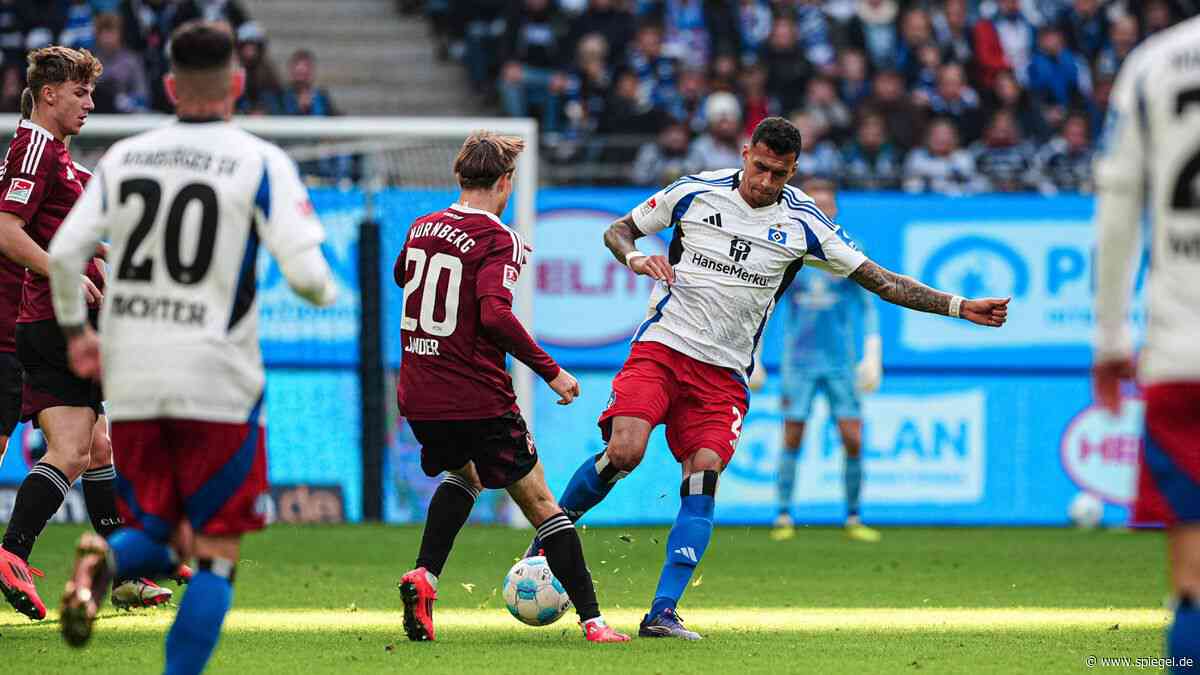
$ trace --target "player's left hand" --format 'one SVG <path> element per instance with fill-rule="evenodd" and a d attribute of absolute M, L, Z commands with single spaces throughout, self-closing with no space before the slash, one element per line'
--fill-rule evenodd
<path fill-rule="evenodd" d="M 1094 363 L 1092 368 L 1093 394 L 1096 401 L 1099 405 L 1113 415 L 1119 414 L 1121 404 L 1120 385 L 1122 381 L 1131 380 L 1135 377 L 1136 368 L 1132 358 L 1121 359 Z"/>
<path fill-rule="evenodd" d="M 976 324 L 993 327 L 1001 327 L 1007 320 L 1007 307 L 1012 297 L 1008 298 L 987 298 L 971 300 L 964 300 L 960 308 L 960 317 Z"/>
<path fill-rule="evenodd" d="M 82 333 L 69 338 L 67 347 L 70 366 L 72 371 L 82 379 L 98 379 L 101 374 L 100 344 L 98 334 L 88 325 Z"/>

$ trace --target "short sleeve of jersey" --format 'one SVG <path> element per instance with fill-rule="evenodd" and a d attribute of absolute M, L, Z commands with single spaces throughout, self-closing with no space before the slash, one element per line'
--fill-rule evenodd
<path fill-rule="evenodd" d="M 38 211 L 56 176 L 56 154 L 50 146 L 52 142 L 42 134 L 34 133 L 24 137 L 30 140 L 14 140 L 4 162 L 3 175 L 0 179 L 0 212 L 10 213 L 22 219 L 28 225 Z"/>
<path fill-rule="evenodd" d="M 513 290 L 519 278 L 524 262 L 524 246 L 518 234 L 514 231 L 506 229 L 493 235 L 489 250 L 481 261 L 476 276 L 476 298 L 481 299 L 486 296 L 497 296 L 511 303 L 513 299 Z"/>
<path fill-rule="evenodd" d="M 306 250 L 323 242 L 325 237 L 324 229 L 313 208 L 307 191 L 294 164 L 280 149 L 268 145 L 268 151 L 265 155 L 263 171 L 255 197 L 254 208 L 258 215 L 258 233 L 267 248 L 277 260 L 285 259 L 296 253 Z"/>
<path fill-rule="evenodd" d="M 684 191 L 673 185 L 659 191 L 633 209 L 631 213 L 634 224 L 643 235 L 650 235 L 661 231 L 671 226 L 673 208 Z"/>
<path fill-rule="evenodd" d="M 809 230 L 818 245 L 809 247 L 804 256 L 804 262 L 840 277 L 847 277 L 866 260 L 866 256 L 861 252 L 843 229 L 821 214 L 814 208 L 802 211 L 804 227 Z"/>

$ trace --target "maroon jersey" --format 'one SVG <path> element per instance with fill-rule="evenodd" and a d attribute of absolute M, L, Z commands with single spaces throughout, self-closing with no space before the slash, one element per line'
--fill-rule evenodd
<path fill-rule="evenodd" d="M 0 255 L 0 352 L 15 353 L 15 329 L 22 293 L 23 282 L 25 271 L 22 266 Z"/>
<path fill-rule="evenodd" d="M 511 306 L 512 290 L 525 262 L 525 248 L 518 234 L 504 225 L 494 214 L 456 204 L 445 210 L 422 216 L 413 222 L 393 272 L 397 284 L 405 289 L 401 335 L 403 351 L 398 389 L 399 413 L 413 420 L 482 419 L 495 417 L 517 410 L 511 379 L 505 368 L 505 349 L 482 328 L 480 302 L 491 295 Z"/>
<path fill-rule="evenodd" d="M 0 211 L 13 214 L 25 221 L 25 229 L 30 238 L 44 249 L 48 249 L 51 239 L 83 191 L 91 173 L 73 162 L 66 145 L 40 126 L 28 120 L 22 120 L 8 148 L 0 178 Z M 17 323 L 30 323 L 54 318 L 48 277 L 25 271 Z M 98 286 L 103 288 L 103 278 L 93 261 L 88 266 L 87 273 Z"/>

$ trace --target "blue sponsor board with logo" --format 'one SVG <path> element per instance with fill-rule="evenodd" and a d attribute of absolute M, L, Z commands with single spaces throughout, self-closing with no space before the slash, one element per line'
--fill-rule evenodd
<path fill-rule="evenodd" d="M 1089 490 L 1106 501 L 1105 524 L 1124 524 L 1134 482 L 1137 438 L 1141 412 L 1134 401 L 1121 419 L 1088 408 L 1090 387 L 1085 377 L 987 376 L 933 378 L 898 374 L 886 377 L 881 391 L 864 399 L 864 456 L 863 517 L 869 522 L 884 524 L 999 524 L 1046 525 L 1067 523 L 1067 506 L 1079 491 Z M 771 376 L 765 389 L 753 395 L 735 457 L 722 475 L 716 517 L 723 523 L 768 523 L 777 515 L 776 478 L 782 438 L 782 419 L 777 377 Z M 602 451 L 603 445 L 595 423 L 608 398 L 611 374 L 588 372 L 580 376 L 583 396 L 569 407 L 556 406 L 550 393 L 538 394 L 538 447 L 552 490 L 559 492 L 585 458 Z M 809 421 L 799 463 L 792 512 L 802 523 L 837 524 L 845 518 L 841 442 L 826 405 L 819 400 Z M 585 521 L 593 524 L 671 522 L 677 513 L 680 469 L 668 450 L 661 427 L 654 432 L 644 460 Z"/>

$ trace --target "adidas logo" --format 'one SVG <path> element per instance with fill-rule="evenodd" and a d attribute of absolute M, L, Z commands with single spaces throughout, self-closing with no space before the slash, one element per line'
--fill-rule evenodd
<path fill-rule="evenodd" d="M 682 547 L 673 551 L 694 563 L 698 563 L 698 558 L 693 547 Z"/>
<path fill-rule="evenodd" d="M 720 213 L 715 213 L 712 215 L 702 219 L 702 222 L 712 225 L 718 228 L 722 228 L 722 217 Z"/>

